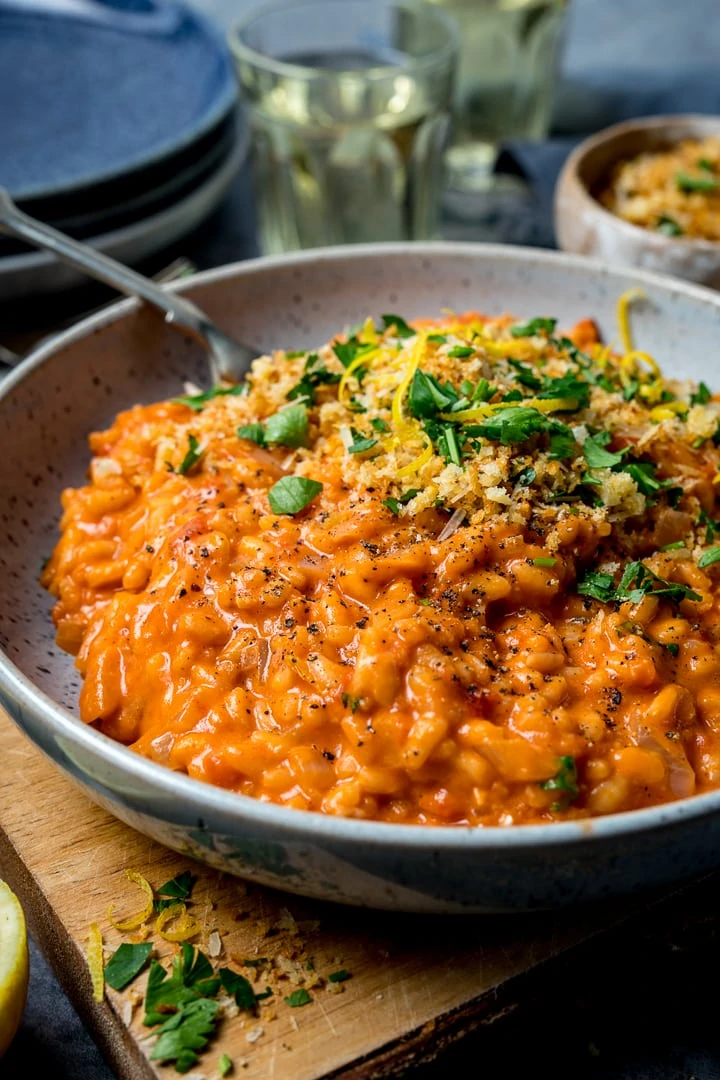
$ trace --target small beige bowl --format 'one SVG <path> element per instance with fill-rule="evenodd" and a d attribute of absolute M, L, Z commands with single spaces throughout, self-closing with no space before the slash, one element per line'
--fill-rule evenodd
<path fill-rule="evenodd" d="M 700 138 L 720 133 L 720 117 L 693 115 L 640 118 L 614 125 L 583 141 L 569 157 L 560 175 L 555 192 L 555 228 L 559 248 L 568 252 L 594 256 L 610 264 L 636 267 L 668 274 L 720 289 L 720 242 L 680 237 L 674 238 L 631 224 L 611 213 L 594 197 L 606 182 L 612 168 L 619 160 L 631 158 L 642 152 L 664 150 L 687 138 Z"/>

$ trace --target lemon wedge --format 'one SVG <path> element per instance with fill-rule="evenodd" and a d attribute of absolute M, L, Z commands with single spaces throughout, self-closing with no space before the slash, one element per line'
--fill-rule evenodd
<path fill-rule="evenodd" d="M 0 1058 L 8 1047 L 19 1025 L 24 1007 L 28 984 L 29 966 L 25 919 L 18 899 L 5 883 L 0 879 Z"/>

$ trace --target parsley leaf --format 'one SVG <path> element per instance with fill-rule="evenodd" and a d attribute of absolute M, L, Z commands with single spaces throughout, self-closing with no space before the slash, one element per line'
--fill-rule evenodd
<path fill-rule="evenodd" d="M 644 462 L 630 462 L 623 465 L 623 471 L 628 473 L 635 482 L 640 492 L 646 496 L 651 496 L 660 490 L 669 486 L 672 481 L 664 481 L 658 480 L 655 476 L 655 472 L 658 466 L 654 463 Z"/>
<path fill-rule="evenodd" d="M 536 375 L 535 375 L 530 367 L 514 359 L 508 359 L 508 363 L 513 369 L 515 373 L 514 378 L 523 385 L 533 390 L 537 391 L 541 389 L 542 385 L 542 380 Z"/>
<path fill-rule="evenodd" d="M 185 871 L 156 889 L 158 896 L 165 899 L 155 899 L 154 904 L 154 911 L 158 913 L 177 901 L 187 901 L 190 897 L 197 878 L 189 871 Z"/>
<path fill-rule="evenodd" d="M 607 573 L 595 571 L 589 571 L 579 583 L 577 591 L 581 595 L 591 597 L 605 603 L 612 601 L 615 597 L 615 585 L 613 576 Z"/>
<path fill-rule="evenodd" d="M 144 1025 L 151 1026 L 161 1023 L 166 1019 L 169 1012 L 179 1010 L 186 1004 L 199 998 L 213 997 L 217 993 L 220 983 L 214 975 L 209 959 L 199 950 L 195 950 L 191 944 L 183 943 L 180 951 L 173 960 L 172 973 L 167 973 L 160 963 L 155 961 L 151 964 L 146 993 Z"/>
<path fill-rule="evenodd" d="M 341 696 L 342 703 L 344 707 L 349 709 L 352 715 L 354 714 L 360 706 L 362 702 L 362 697 L 354 697 L 348 693 L 343 692 Z"/>
<path fill-rule="evenodd" d="M 698 560 L 698 566 L 701 568 L 705 568 L 714 564 L 720 561 L 720 546 L 710 548 L 703 553 Z"/>
<path fill-rule="evenodd" d="M 412 488 L 405 492 L 398 498 L 389 497 L 383 501 L 383 505 L 392 511 L 396 516 L 399 512 L 399 508 L 409 502 L 419 494 L 419 490 Z"/>
<path fill-rule="evenodd" d="M 704 405 L 711 401 L 712 395 L 710 390 L 704 382 L 700 382 L 696 391 L 691 395 L 690 400 L 691 406 L 700 405 Z"/>
<path fill-rule="evenodd" d="M 709 516 L 705 510 L 701 510 L 696 525 L 705 525 L 705 544 L 711 544 L 716 536 L 720 536 L 720 522 L 714 522 Z"/>
<path fill-rule="evenodd" d="M 577 441 L 571 429 L 562 424 L 558 424 L 551 430 L 550 439 L 549 457 L 554 460 L 565 460 L 575 456 L 577 445 Z"/>
<path fill-rule="evenodd" d="M 572 756 L 567 755 L 559 757 L 559 769 L 555 776 L 541 783 L 541 788 L 545 790 L 562 792 L 563 797 L 562 801 L 552 805 L 551 809 L 556 810 L 564 809 L 577 798 L 579 791 L 577 780 L 577 770 L 575 760 Z"/>
<path fill-rule="evenodd" d="M 376 346 L 369 344 L 363 344 L 358 341 L 356 337 L 352 337 L 346 342 L 335 342 L 332 347 L 335 354 L 338 359 L 345 368 L 349 367 L 355 360 L 369 353 L 374 350 Z M 355 375 L 360 379 L 358 368 Z"/>
<path fill-rule="evenodd" d="M 588 468 L 611 468 L 621 463 L 626 452 L 625 450 L 616 453 L 608 451 L 604 448 L 611 439 L 610 433 L 606 431 L 601 431 L 596 434 L 587 438 L 583 444 L 583 455 Z"/>
<path fill-rule="evenodd" d="M 308 437 L 308 413 L 305 404 L 297 404 L 285 408 L 269 417 L 265 424 L 265 438 L 268 443 L 294 448 L 306 446 Z"/>
<path fill-rule="evenodd" d="M 196 412 L 201 412 L 206 403 L 218 397 L 225 396 L 243 396 L 248 394 L 250 387 L 248 382 L 243 382 L 229 387 L 216 387 L 206 392 L 194 395 L 182 396 L 173 399 L 173 403 L 186 405 Z"/>
<path fill-rule="evenodd" d="M 523 324 L 518 324 L 512 327 L 510 332 L 513 337 L 527 337 L 539 335 L 553 335 L 557 322 L 555 318 L 536 317 Z"/>
<path fill-rule="evenodd" d="M 304 1006 L 312 1002 L 312 999 L 309 993 L 302 987 L 291 992 L 290 995 L 284 998 L 285 1003 L 292 1008 Z"/>
<path fill-rule="evenodd" d="M 233 1070 L 233 1064 L 232 1060 L 227 1053 L 223 1053 L 219 1059 L 217 1068 L 219 1076 L 223 1078 L 228 1076 Z"/>
<path fill-rule="evenodd" d="M 448 352 L 448 357 L 459 358 L 467 358 L 473 355 L 474 351 L 473 346 L 453 346 Z"/>
<path fill-rule="evenodd" d="M 677 221 L 668 214 L 662 214 L 658 217 L 655 228 L 657 232 L 670 237 L 682 236 L 684 231 Z"/>
<path fill-rule="evenodd" d="M 218 976 L 222 987 L 228 995 L 234 998 L 238 1007 L 242 1009 L 254 1010 L 256 1006 L 256 996 L 249 981 L 243 976 L 225 967 L 218 970 Z"/>
<path fill-rule="evenodd" d="M 531 559 L 534 566 L 545 568 L 551 568 L 555 566 L 557 562 L 557 559 L 553 557 L 539 557 Z"/>
<path fill-rule="evenodd" d="M 306 398 L 311 405 L 315 402 L 317 388 L 321 385 L 333 385 L 339 382 L 341 378 L 340 374 L 329 371 L 317 353 L 312 353 L 307 357 L 300 381 L 285 395 L 289 401 L 301 397 Z"/>
<path fill-rule="evenodd" d="M 407 338 L 416 336 L 416 331 L 412 329 L 402 317 L 394 314 L 383 314 L 381 317 L 386 330 L 395 327 L 398 337 L 403 338 Z"/>
<path fill-rule="evenodd" d="M 682 193 L 703 192 L 713 192 L 718 190 L 719 185 L 717 180 L 712 177 L 693 177 L 681 171 L 675 174 L 675 181 L 678 188 Z"/>
<path fill-rule="evenodd" d="M 553 424 L 545 415 L 532 408 L 520 406 L 507 408 L 498 410 L 481 422 L 473 426 L 473 434 L 482 435 L 491 440 L 501 442 L 504 446 L 523 442 L 538 434 L 552 430 Z"/>
<path fill-rule="evenodd" d="M 522 470 L 515 478 L 515 483 L 520 486 L 529 486 L 536 478 L 536 471 L 531 465 Z"/>
<path fill-rule="evenodd" d="M 715 167 L 713 163 L 709 160 L 705 158 L 700 158 L 697 162 L 697 167 L 712 173 L 715 172 Z"/>
<path fill-rule="evenodd" d="M 328 974 L 328 981 L 331 983 L 338 983 L 346 981 L 351 978 L 351 974 L 344 968 Z"/>
<path fill-rule="evenodd" d="M 187 1073 L 198 1061 L 198 1052 L 205 1049 L 210 1039 L 215 1033 L 215 1022 L 219 1008 L 218 1003 L 207 998 L 202 998 L 185 1004 L 178 1013 L 165 1020 L 159 1030 L 159 1037 L 152 1050 L 150 1058 L 164 1063 L 174 1061 L 177 1073 Z"/>
<path fill-rule="evenodd" d="M 390 426 L 386 421 L 379 417 L 375 417 L 370 420 L 370 424 L 373 429 L 381 433 L 385 433 L 390 430 Z"/>
<path fill-rule="evenodd" d="M 571 399 L 575 402 L 572 411 L 586 408 L 589 402 L 590 392 L 590 385 L 587 381 L 579 379 L 573 372 L 567 372 L 559 377 L 545 377 L 542 382 L 542 387 L 538 395 L 540 399 L 557 398 Z"/>
<path fill-rule="evenodd" d="M 145 967 L 153 948 L 152 942 L 137 944 L 122 943 L 109 959 L 104 972 L 105 982 L 114 989 L 119 991 L 125 988 Z"/>
<path fill-rule="evenodd" d="M 353 441 L 347 448 L 348 453 L 353 454 L 363 453 L 371 449 L 377 445 L 378 440 L 374 438 L 370 438 L 366 437 L 354 427 L 350 427 L 350 431 Z"/>
<path fill-rule="evenodd" d="M 251 424 L 238 427 L 236 433 L 238 437 L 254 442 L 261 446 L 265 445 L 265 433 L 262 423 L 253 423 Z"/>
<path fill-rule="evenodd" d="M 435 343 L 442 344 L 446 343 L 447 339 L 445 335 L 439 333 L 429 334 L 426 341 Z"/>
<path fill-rule="evenodd" d="M 437 413 L 446 409 L 456 401 L 458 396 L 455 390 L 447 385 L 443 387 L 434 377 L 418 369 L 414 373 L 408 396 L 408 403 L 410 410 L 415 417 L 422 419 L 433 418 Z"/>
<path fill-rule="evenodd" d="M 274 513 L 293 515 L 304 509 L 323 489 L 322 483 L 306 477 L 284 476 L 268 491 L 268 500 Z"/>
<path fill-rule="evenodd" d="M 197 439 L 193 434 L 188 434 L 188 449 L 182 461 L 178 467 L 177 473 L 184 476 L 197 464 L 204 452 L 204 448 L 201 448 Z"/>

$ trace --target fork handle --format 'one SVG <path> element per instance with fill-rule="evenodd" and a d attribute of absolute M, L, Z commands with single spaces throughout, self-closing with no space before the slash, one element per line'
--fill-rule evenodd
<path fill-rule="evenodd" d="M 0 233 L 6 233 L 24 241 L 37 248 L 43 249 L 126 295 L 140 298 L 161 313 L 166 322 L 186 331 L 208 349 L 207 318 L 189 300 L 164 290 L 149 279 L 106 255 L 64 234 L 21 211 L 4 188 L 0 187 Z"/>

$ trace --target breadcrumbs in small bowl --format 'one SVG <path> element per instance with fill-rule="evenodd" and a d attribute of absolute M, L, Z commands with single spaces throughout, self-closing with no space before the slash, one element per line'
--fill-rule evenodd
<path fill-rule="evenodd" d="M 608 128 L 582 143 L 569 158 L 558 181 L 555 200 L 555 222 L 559 246 L 565 251 L 594 255 L 613 263 L 647 268 L 720 289 L 720 118 L 703 116 L 670 116 L 633 120 Z"/>

